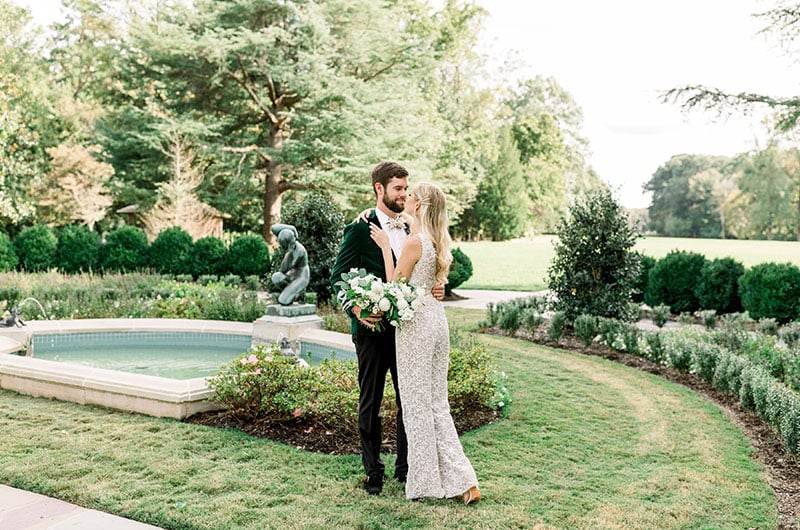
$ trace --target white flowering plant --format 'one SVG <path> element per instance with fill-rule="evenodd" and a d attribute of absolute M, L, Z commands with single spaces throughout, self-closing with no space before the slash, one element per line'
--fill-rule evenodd
<path fill-rule="evenodd" d="M 340 288 L 339 295 L 340 302 L 347 303 L 351 306 L 359 306 L 361 310 L 360 318 L 365 318 L 371 314 L 380 312 L 384 313 L 384 317 L 391 325 L 396 326 L 401 322 L 411 320 L 415 311 L 421 303 L 413 287 L 402 280 L 391 282 L 384 282 L 379 278 L 363 269 L 352 269 L 348 272 L 341 275 L 342 279 L 335 284 Z M 382 325 L 380 321 L 375 325 L 376 331 L 382 331 Z"/>

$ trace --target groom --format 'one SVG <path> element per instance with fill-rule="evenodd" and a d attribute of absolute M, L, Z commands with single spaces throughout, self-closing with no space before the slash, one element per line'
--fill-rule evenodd
<path fill-rule="evenodd" d="M 375 210 L 370 214 L 367 223 L 357 221 L 345 226 L 343 238 L 331 275 L 334 292 L 351 319 L 351 332 L 358 360 L 359 401 L 358 421 L 361 443 L 362 461 L 367 477 L 364 487 L 369 495 L 380 495 L 383 485 L 384 465 L 380 458 L 382 437 L 380 411 L 387 370 L 391 375 L 397 406 L 397 455 L 393 477 L 400 482 L 405 482 L 408 469 L 407 458 L 407 442 L 398 387 L 394 326 L 383 320 L 382 331 L 376 331 L 375 324 L 384 318 L 381 312 L 361 318 L 361 307 L 351 305 L 341 297 L 336 283 L 341 279 L 341 274 L 360 267 L 386 281 L 382 251 L 370 236 L 369 224 L 375 224 L 387 232 L 396 262 L 408 234 L 408 228 L 398 215 L 404 210 L 408 187 L 408 171 L 397 163 L 385 161 L 375 166 L 372 171 L 372 186 L 377 198 Z M 444 286 L 437 286 L 433 288 L 434 297 L 441 300 L 444 294 Z"/>

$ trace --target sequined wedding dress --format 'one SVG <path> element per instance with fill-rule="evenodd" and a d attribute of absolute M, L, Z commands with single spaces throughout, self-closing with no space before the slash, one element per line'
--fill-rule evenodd
<path fill-rule="evenodd" d="M 412 272 L 409 282 L 423 298 L 423 303 L 417 310 L 412 320 L 403 322 L 396 331 L 398 381 L 406 434 L 408 439 L 408 460 L 409 468 L 405 490 L 407 498 L 412 499 L 431 497 L 436 498 L 460 496 L 471 487 L 478 484 L 475 472 L 463 451 L 450 412 L 447 387 L 450 345 L 448 326 L 442 303 L 431 296 L 431 289 L 435 282 L 435 253 L 433 243 L 425 234 L 419 233 L 423 253 Z"/>

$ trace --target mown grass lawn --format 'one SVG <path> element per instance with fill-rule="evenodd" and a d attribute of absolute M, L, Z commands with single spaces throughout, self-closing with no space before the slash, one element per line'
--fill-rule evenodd
<path fill-rule="evenodd" d="M 457 289 L 487 289 L 533 291 L 547 289 L 547 270 L 554 256 L 553 236 L 543 236 L 531 239 L 523 239 L 501 242 L 455 242 L 454 246 L 459 247 L 473 262 L 473 276 Z M 655 258 L 661 258 L 672 250 L 683 250 L 701 253 L 709 259 L 729 256 L 741 262 L 747 267 L 764 262 L 791 263 L 800 266 L 800 242 L 790 241 L 753 241 L 652 237 L 643 237 L 638 240 L 635 249 Z"/>
<path fill-rule="evenodd" d="M 512 400 L 507 419 L 462 436 L 462 441 L 480 479 L 485 499 L 472 508 L 451 500 L 408 502 L 400 485 L 389 480 L 382 496 L 369 498 L 361 488 L 360 457 L 319 455 L 231 431 L 0 392 L 0 482 L 171 529 L 371 528 L 526 529 L 706 529 L 776 528 L 777 514 L 775 499 L 744 435 L 717 408 L 690 391 L 659 378 L 597 358 L 542 347 L 516 339 L 481 335 L 496 364 L 505 371 Z M 447 308 L 451 323 L 468 330 L 484 317 L 482 311 Z"/>

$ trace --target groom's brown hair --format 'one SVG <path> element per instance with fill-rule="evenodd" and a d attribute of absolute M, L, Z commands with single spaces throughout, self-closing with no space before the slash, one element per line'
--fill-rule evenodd
<path fill-rule="evenodd" d="M 372 171 L 372 181 L 373 191 L 377 194 L 374 184 L 379 182 L 385 189 L 389 182 L 393 178 L 408 178 L 408 171 L 398 163 L 390 161 L 383 161 L 375 166 Z"/>

